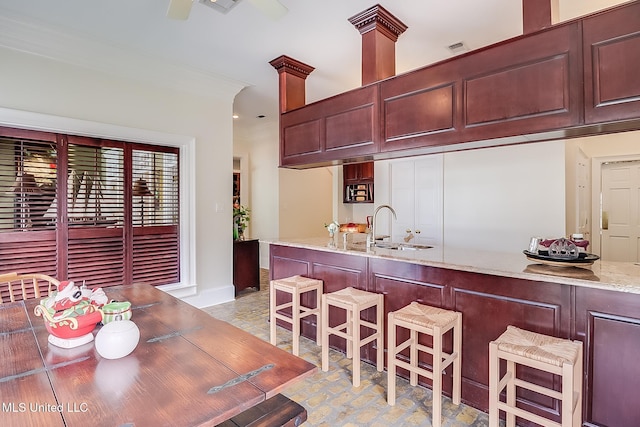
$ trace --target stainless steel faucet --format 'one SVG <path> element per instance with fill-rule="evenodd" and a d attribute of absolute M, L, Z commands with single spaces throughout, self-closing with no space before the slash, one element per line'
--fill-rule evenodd
<path fill-rule="evenodd" d="M 387 208 L 392 212 L 394 219 L 398 219 L 395 210 L 389 205 L 385 204 L 377 207 L 374 212 L 372 220 L 371 234 L 367 236 L 367 247 L 375 246 L 376 227 L 377 221 L 377 215 L 379 211 L 383 208 Z"/>

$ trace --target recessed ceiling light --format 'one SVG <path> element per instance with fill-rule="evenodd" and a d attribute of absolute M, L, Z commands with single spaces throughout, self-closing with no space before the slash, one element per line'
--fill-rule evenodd
<path fill-rule="evenodd" d="M 266 117 L 267 116 L 260 114 L 262 115 L 258 115 L 257 118 L 261 119 Z"/>
<path fill-rule="evenodd" d="M 239 118 L 240 117 L 236 114 L 233 114 L 232 118 L 235 119 Z"/>

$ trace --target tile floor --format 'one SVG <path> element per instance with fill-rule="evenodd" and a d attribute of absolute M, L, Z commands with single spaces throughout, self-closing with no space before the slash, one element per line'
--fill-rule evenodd
<path fill-rule="evenodd" d="M 350 427 L 431 426 L 431 390 L 421 387 L 411 387 L 405 379 L 397 378 L 397 400 L 395 406 L 389 406 L 386 401 L 386 372 L 377 372 L 374 366 L 362 363 L 361 386 L 357 388 L 351 386 L 351 360 L 345 358 L 343 353 L 330 350 L 330 369 L 327 373 L 320 371 L 321 359 L 320 348 L 312 341 L 303 337 L 300 343 L 300 357 L 319 366 L 318 372 L 313 376 L 287 389 L 283 394 L 304 406 L 308 413 L 308 419 L 304 426 Z M 265 278 L 266 272 L 262 271 L 263 283 L 261 291 L 244 290 L 235 301 L 210 307 L 203 309 L 209 314 L 243 329 L 264 340 L 269 341 L 268 304 L 268 282 Z M 488 418 L 486 414 L 464 404 L 455 406 L 448 397 L 443 399 L 443 427 L 457 427 L 468 426 L 479 427 L 488 425 Z M 278 347 L 291 352 L 291 334 L 283 328 L 278 328 Z"/>

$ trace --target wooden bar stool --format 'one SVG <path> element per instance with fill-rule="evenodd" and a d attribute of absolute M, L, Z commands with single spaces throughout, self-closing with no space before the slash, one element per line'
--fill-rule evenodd
<path fill-rule="evenodd" d="M 582 422 L 582 371 L 583 367 L 582 356 L 582 342 L 558 338 L 527 331 L 513 326 L 508 326 L 507 330 L 497 339 L 489 343 L 489 427 L 499 427 L 499 410 L 506 411 L 506 427 L 514 427 L 516 416 L 546 427 L 579 427 Z M 561 401 L 561 422 L 559 423 L 530 412 L 516 406 L 516 387 L 523 388 Z M 517 365 L 523 365 L 561 376 L 562 386 L 561 392 L 517 378 L 516 373 Z M 500 359 L 507 360 L 506 374 L 500 378 Z M 506 402 L 500 401 L 500 394 L 506 386 Z"/>
<path fill-rule="evenodd" d="M 310 315 L 316 315 L 316 343 L 319 345 L 321 341 L 320 333 L 321 323 L 321 298 L 323 291 L 323 281 L 298 275 L 294 276 L 270 281 L 270 341 L 272 345 L 276 345 L 277 341 L 276 326 L 276 320 L 279 319 L 292 325 L 292 338 L 293 346 L 292 353 L 297 356 L 299 355 L 299 345 L 300 327 L 301 319 Z M 306 293 L 312 291 L 316 291 L 316 302 L 315 307 L 309 307 L 301 304 L 301 296 Z M 277 306 L 276 297 L 277 290 L 291 295 L 291 301 L 278 305 Z M 291 317 L 286 316 L 281 310 L 291 307 Z"/>
<path fill-rule="evenodd" d="M 354 387 L 360 387 L 360 351 L 361 347 L 375 340 L 377 348 L 377 371 L 382 372 L 384 368 L 383 351 L 383 318 L 384 298 L 383 294 L 373 293 L 349 287 L 335 292 L 324 294 L 322 298 L 322 371 L 328 371 L 329 359 L 329 336 L 332 334 L 346 339 L 346 346 L 347 358 L 353 358 L 353 376 L 352 381 Z M 341 308 L 346 311 L 346 321 L 340 325 L 329 326 L 329 306 Z M 361 318 L 361 312 L 372 307 L 376 307 L 376 323 L 372 323 Z M 363 338 L 361 334 L 361 325 L 373 331 L 369 336 Z"/>
<path fill-rule="evenodd" d="M 432 380 L 432 426 L 437 427 L 441 425 L 442 404 L 441 400 L 442 390 L 442 375 L 447 367 L 453 363 L 453 376 L 452 399 L 454 404 L 459 405 L 461 400 L 461 357 L 462 335 L 462 313 L 421 304 L 417 302 L 412 303 L 394 312 L 388 313 L 388 391 L 387 400 L 389 405 L 395 405 L 396 395 L 396 367 L 401 367 L 410 371 L 410 384 L 415 387 L 418 383 L 418 375 L 428 378 Z M 419 350 L 433 355 L 432 371 L 419 366 Z M 449 330 L 453 330 L 453 348 L 451 354 L 443 351 L 443 337 Z M 410 330 L 410 337 L 402 343 L 396 344 L 396 327 L 401 327 Z M 433 347 L 428 347 L 419 343 L 419 333 L 433 336 Z M 409 361 L 398 359 L 398 355 L 409 347 Z"/>

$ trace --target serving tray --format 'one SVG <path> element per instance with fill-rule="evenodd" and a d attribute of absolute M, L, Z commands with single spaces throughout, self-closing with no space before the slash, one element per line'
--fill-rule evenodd
<path fill-rule="evenodd" d="M 565 259 L 557 258 L 546 255 L 542 255 L 531 252 L 527 250 L 522 251 L 529 260 L 548 265 L 565 267 L 569 266 L 590 265 L 600 258 L 598 255 L 588 253 L 584 256 L 578 258 L 572 259 Z"/>

